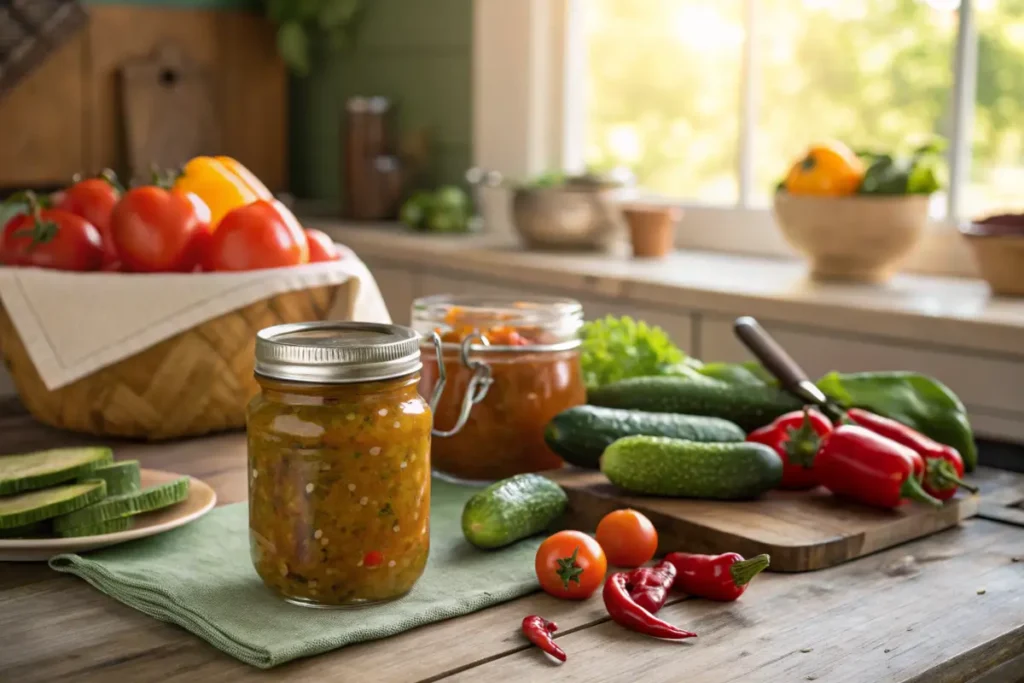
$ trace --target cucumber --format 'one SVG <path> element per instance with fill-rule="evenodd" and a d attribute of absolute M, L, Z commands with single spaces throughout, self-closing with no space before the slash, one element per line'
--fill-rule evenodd
<path fill-rule="evenodd" d="M 7 529 L 0 529 L 0 539 L 15 539 L 38 538 L 44 538 L 52 536 L 52 526 L 46 521 L 41 521 L 22 526 L 15 527 Z"/>
<path fill-rule="evenodd" d="M 107 483 L 107 496 L 114 496 L 138 492 L 141 488 L 141 478 L 138 460 L 116 461 L 111 464 L 98 467 L 89 473 L 89 478 L 101 479 Z"/>
<path fill-rule="evenodd" d="M 584 405 L 567 409 L 554 417 L 545 429 L 545 439 L 549 447 L 569 463 L 584 468 L 599 469 L 600 456 L 606 448 L 619 438 L 636 435 L 664 436 L 699 442 L 736 442 L 745 440 L 746 432 L 734 423 L 713 417 L 648 412 Z"/>
<path fill-rule="evenodd" d="M 628 379 L 588 391 L 588 402 L 594 405 L 615 408 L 718 417 L 735 423 L 748 432 L 765 425 L 781 415 L 802 408 L 801 401 L 774 386 L 731 385 L 715 381 L 697 382 L 680 377 L 659 376 Z"/>
<path fill-rule="evenodd" d="M 97 467 L 111 463 L 113 459 L 111 449 L 103 447 L 91 447 L 87 448 L 62 448 L 17 455 L 0 456 L 0 496 L 44 488 L 81 478 L 88 478 L 88 473 Z"/>
<path fill-rule="evenodd" d="M 110 497 L 95 504 L 58 517 L 53 521 L 54 531 L 60 535 L 73 528 L 97 525 L 115 519 L 151 511 L 175 504 L 187 499 L 189 490 L 189 477 L 182 477 L 173 481 L 146 489 L 136 493 Z"/>
<path fill-rule="evenodd" d="M 771 447 L 758 443 L 701 443 L 654 436 L 631 436 L 618 440 L 607 448 L 601 459 L 601 469 L 611 482 L 631 492 L 664 496 L 732 500 L 753 498 L 775 487 L 782 481 L 783 461 Z"/>
<path fill-rule="evenodd" d="M 521 474 L 492 484 L 469 499 L 464 508 L 462 518 L 462 529 L 467 540 L 478 548 L 487 549 L 499 548 L 542 531 L 565 511 L 568 501 L 566 494 L 559 485 L 541 475 L 533 474 Z"/>
<path fill-rule="evenodd" d="M 58 534 L 63 537 L 81 537 L 101 535 L 128 530 L 132 526 L 134 521 L 132 517 L 121 517 L 97 524 L 66 528 Z"/>
<path fill-rule="evenodd" d="M 89 481 L 40 490 L 21 493 L 11 496 L 0 498 L 0 529 L 10 529 L 24 526 L 83 508 L 104 499 L 107 484 L 101 480 Z"/>

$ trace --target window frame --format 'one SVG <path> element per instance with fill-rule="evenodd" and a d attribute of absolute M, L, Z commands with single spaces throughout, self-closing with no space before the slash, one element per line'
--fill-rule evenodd
<path fill-rule="evenodd" d="M 582 123 L 587 99 L 581 74 L 586 58 L 582 25 L 586 0 L 474 0 L 473 53 L 473 121 L 474 165 L 515 178 L 527 177 L 555 167 L 577 172 L 583 168 L 585 130 Z M 753 205 L 752 163 L 757 143 L 754 123 L 759 99 L 757 61 L 758 31 L 749 29 L 757 23 L 758 0 L 743 0 L 746 35 L 742 51 L 737 173 L 739 193 L 736 205 L 707 205 L 664 196 L 651 200 L 680 206 L 684 216 L 676 232 L 676 247 L 737 253 L 776 258 L 793 258 L 795 254 L 775 226 L 770 208 Z M 977 270 L 966 244 L 954 228 L 963 217 L 963 202 L 971 161 L 970 132 L 973 126 L 976 90 L 977 36 L 971 0 L 961 0 L 954 66 L 952 122 L 948 153 L 950 184 L 947 196 L 947 220 L 935 221 L 905 265 L 907 271 L 933 274 L 977 277 Z M 505 192 L 490 190 L 483 196 L 483 210 L 493 230 L 511 232 Z"/>

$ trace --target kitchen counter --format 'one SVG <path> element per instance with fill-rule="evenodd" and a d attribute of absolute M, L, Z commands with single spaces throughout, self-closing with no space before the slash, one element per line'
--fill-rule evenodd
<path fill-rule="evenodd" d="M 687 681 L 691 683 L 782 681 L 985 683 L 1022 680 L 1024 676 L 1024 561 L 1024 514 L 1017 505 L 1024 497 L 1024 476 L 984 468 L 975 476 L 983 491 L 982 514 L 1005 521 L 977 517 L 954 529 L 826 570 L 799 574 L 764 574 L 738 603 L 721 604 L 675 597 L 659 615 L 700 633 L 696 640 L 679 643 L 655 641 L 627 631 L 609 621 L 598 596 L 581 603 L 560 601 L 540 593 L 383 640 L 358 645 L 266 671 L 250 668 L 176 627 L 145 616 L 99 593 L 80 579 L 57 574 L 41 564 L 0 564 L 0 681 L 44 683 L 60 680 L 145 683 L 260 681 L 264 680 L 362 682 L 521 680 L 566 681 Z M 246 463 L 244 434 L 231 434 L 155 445 L 115 444 L 118 459 L 138 458 L 143 466 L 188 473 L 206 481 L 217 490 L 220 505 L 246 500 Z M 89 443 L 91 439 L 39 426 L 11 402 L 0 405 L 0 454 Z M 524 615 L 538 613 L 560 624 L 557 641 L 568 653 L 568 663 L 555 666 L 522 638 L 517 629 Z"/>

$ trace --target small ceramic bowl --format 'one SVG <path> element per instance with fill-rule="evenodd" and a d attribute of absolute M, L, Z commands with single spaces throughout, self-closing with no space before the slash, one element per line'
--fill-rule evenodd
<path fill-rule="evenodd" d="M 1024 214 L 1002 214 L 987 217 L 973 222 L 961 228 L 961 232 L 971 247 L 977 265 L 981 274 L 995 294 L 1010 296 L 1024 296 Z"/>

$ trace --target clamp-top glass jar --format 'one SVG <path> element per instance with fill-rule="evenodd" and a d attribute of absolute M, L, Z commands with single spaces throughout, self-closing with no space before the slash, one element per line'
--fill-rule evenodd
<path fill-rule="evenodd" d="M 256 378 L 262 389 L 248 408 L 249 504 L 251 554 L 256 570 L 266 585 L 292 603 L 316 607 L 350 606 L 391 600 L 407 593 L 425 570 L 429 547 L 431 409 L 417 391 L 421 366 L 419 334 L 408 328 L 392 325 L 328 322 L 281 325 L 259 331 L 256 343 Z"/>
<path fill-rule="evenodd" d="M 565 409 L 585 402 L 586 396 L 579 360 L 579 331 L 582 324 L 582 306 L 572 299 L 538 297 L 522 300 L 515 298 L 442 295 L 415 300 L 412 311 L 413 327 L 423 335 L 439 334 L 443 342 L 443 363 L 425 348 L 421 394 L 434 397 L 436 435 L 447 437 L 434 442 L 432 452 L 433 470 L 443 476 L 460 480 L 491 481 L 518 474 L 562 467 L 563 461 L 545 444 L 544 431 L 551 418 Z M 445 386 L 443 394 L 437 397 L 438 385 Z"/>

